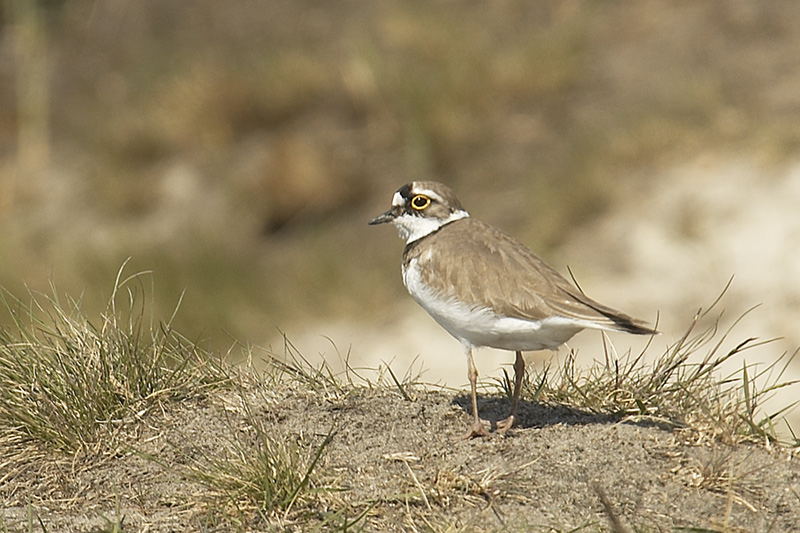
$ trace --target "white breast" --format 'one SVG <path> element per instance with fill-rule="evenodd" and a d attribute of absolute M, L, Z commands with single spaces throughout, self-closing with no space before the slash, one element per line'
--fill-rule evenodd
<path fill-rule="evenodd" d="M 422 282 L 417 259 L 412 259 L 407 268 L 402 269 L 404 283 L 414 300 L 421 306 L 448 332 L 463 343 L 475 346 L 484 346 L 514 351 L 531 351 L 547 349 L 556 349 L 579 331 L 588 326 L 571 319 L 560 317 L 549 317 L 542 320 L 528 320 L 498 315 L 490 308 L 469 305 L 459 301 L 454 294 L 443 294 L 432 289 Z"/>

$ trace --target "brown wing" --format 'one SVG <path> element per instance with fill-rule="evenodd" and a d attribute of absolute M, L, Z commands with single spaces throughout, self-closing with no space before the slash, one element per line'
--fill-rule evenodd
<path fill-rule="evenodd" d="M 424 283 L 446 294 L 458 293 L 460 299 L 474 306 L 488 306 L 500 315 L 535 320 L 556 316 L 586 321 L 600 328 L 619 330 L 634 333 L 654 333 L 644 323 L 588 298 L 562 276 L 522 244 L 494 228 L 471 218 L 467 218 L 450 223 L 438 232 L 425 238 L 433 249 L 442 253 L 426 254 L 409 250 L 409 255 L 416 255 Z"/>

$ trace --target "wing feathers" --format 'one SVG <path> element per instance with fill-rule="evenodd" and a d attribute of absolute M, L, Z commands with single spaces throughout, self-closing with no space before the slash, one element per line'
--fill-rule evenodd
<path fill-rule="evenodd" d="M 557 316 L 583 322 L 585 327 L 616 330 L 639 334 L 655 333 L 645 323 L 595 301 L 586 296 L 526 247 L 498 230 L 471 218 L 465 218 L 448 224 L 422 240 L 431 247 L 410 246 L 406 250 L 404 261 L 417 260 L 424 283 L 441 293 L 450 295 L 459 294 L 459 299 L 477 307 L 488 306 L 499 315 L 522 319 L 537 320 Z"/>

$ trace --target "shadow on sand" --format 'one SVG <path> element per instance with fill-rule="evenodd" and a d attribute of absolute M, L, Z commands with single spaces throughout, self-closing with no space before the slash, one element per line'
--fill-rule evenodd
<path fill-rule="evenodd" d="M 632 419 L 621 413 L 617 414 L 599 413 L 584 409 L 569 406 L 528 401 L 520 399 L 514 428 L 519 429 L 540 428 L 557 425 L 578 425 L 626 423 L 649 427 L 664 427 L 665 423 L 647 418 Z M 481 419 L 490 424 L 492 433 L 496 430 L 497 422 L 503 420 L 509 415 L 510 407 L 510 401 L 502 396 L 493 396 L 483 397 L 478 395 L 478 408 Z M 470 394 L 460 394 L 453 398 L 452 403 L 462 409 L 466 414 L 472 415 Z"/>

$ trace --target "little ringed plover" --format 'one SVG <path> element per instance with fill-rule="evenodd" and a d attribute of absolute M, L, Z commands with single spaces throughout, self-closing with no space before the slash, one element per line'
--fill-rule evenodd
<path fill-rule="evenodd" d="M 389 210 L 371 220 L 369 224 L 393 223 L 406 243 L 402 261 L 403 281 L 414 300 L 428 312 L 436 322 L 462 343 L 467 359 L 474 422 L 465 438 L 489 435 L 478 415 L 476 391 L 477 371 L 472 354 L 473 348 L 485 346 L 516 352 L 514 389 L 510 417 L 497 423 L 497 433 L 504 433 L 514 424 L 525 366 L 521 351 L 554 350 L 585 328 L 651 335 L 657 332 L 643 322 L 589 298 L 525 246 L 491 226 L 471 218 L 450 188 L 440 183 L 428 181 L 416 181 L 403 186 L 395 193 Z"/>

